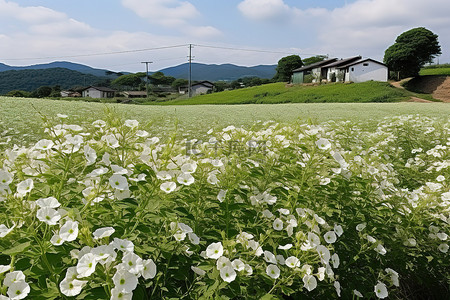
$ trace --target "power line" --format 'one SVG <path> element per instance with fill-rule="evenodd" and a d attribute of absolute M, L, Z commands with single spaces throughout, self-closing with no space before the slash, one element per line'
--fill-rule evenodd
<path fill-rule="evenodd" d="M 0 58 L 2 60 L 11 60 L 15 61 L 24 60 L 39 60 L 56 59 L 73 58 L 86 57 L 101 56 L 108 55 L 123 54 L 141 52 L 169 49 L 174 48 L 178 48 L 187 46 L 187 44 L 183 44 L 185 45 L 177 45 L 160 47 L 148 48 L 141 49 L 127 50 L 122 51 L 106 52 L 101 53 L 81 54 L 77 55 L 55 56 L 44 57 L 24 58 Z"/>
<path fill-rule="evenodd" d="M 230 47 L 214 46 L 208 45 L 204 45 L 194 44 L 194 46 L 206 48 L 219 49 L 228 50 L 241 51 L 254 52 L 263 53 L 282 54 L 298 54 L 298 52 L 288 52 L 276 51 L 268 50 L 250 49 L 240 48 Z M 321 55 L 319 54 L 315 54 L 301 53 L 301 55 L 310 55 L 312 56 L 317 55 Z"/>

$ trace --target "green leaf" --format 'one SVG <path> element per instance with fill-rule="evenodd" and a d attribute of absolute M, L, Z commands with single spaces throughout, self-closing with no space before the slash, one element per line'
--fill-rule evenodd
<path fill-rule="evenodd" d="M 3 254 L 8 255 L 15 255 L 21 253 L 25 251 L 31 246 L 31 242 L 27 242 L 14 246 L 14 247 L 4 251 Z"/>

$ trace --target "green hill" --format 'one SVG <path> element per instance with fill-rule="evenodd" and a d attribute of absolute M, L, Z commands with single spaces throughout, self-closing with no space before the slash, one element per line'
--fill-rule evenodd
<path fill-rule="evenodd" d="M 405 100 L 411 97 L 411 93 L 405 90 L 398 89 L 385 82 L 378 82 L 370 81 L 370 82 L 346 84 L 340 83 L 325 84 L 317 86 L 295 85 L 287 85 L 284 83 L 276 83 L 211 94 L 197 96 L 190 99 L 179 99 L 157 104 L 176 105 L 211 104 L 264 104 L 287 103 L 325 103 L 329 102 L 342 103 L 397 102 Z"/>
<path fill-rule="evenodd" d="M 66 89 L 79 86 L 95 85 L 107 79 L 104 77 L 99 77 L 89 74 L 85 74 L 80 72 L 62 68 L 49 68 L 51 69 L 27 70 L 15 70 L 0 72 L 0 95 L 8 93 L 9 91 L 16 90 L 32 91 L 42 86 L 54 86 L 59 85 L 62 89 Z"/>

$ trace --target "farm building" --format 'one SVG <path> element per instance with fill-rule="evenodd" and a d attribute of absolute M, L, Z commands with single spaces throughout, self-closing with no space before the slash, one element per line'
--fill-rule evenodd
<path fill-rule="evenodd" d="M 64 90 L 60 92 L 61 97 L 81 97 L 81 94 L 78 92 L 70 90 Z"/>
<path fill-rule="evenodd" d="M 147 92 L 145 91 L 125 91 L 121 93 L 127 98 L 146 98 L 147 96 Z"/>
<path fill-rule="evenodd" d="M 372 80 L 377 81 L 382 81 L 386 82 L 388 79 L 388 69 L 386 65 L 373 59 L 368 58 L 366 59 L 362 59 L 340 67 L 340 68 L 345 74 L 345 81 L 358 82 L 363 82 Z"/>
<path fill-rule="evenodd" d="M 206 94 L 212 92 L 214 85 L 212 82 L 208 81 L 202 81 L 191 85 L 191 89 L 192 93 L 193 96 L 197 95 Z M 179 88 L 179 93 L 182 94 L 187 94 L 188 92 L 188 87 L 186 86 L 184 86 Z"/>
<path fill-rule="evenodd" d="M 91 86 L 82 90 L 82 96 L 84 97 L 97 98 L 113 98 L 115 94 L 116 90 L 105 87 L 97 87 Z"/>
<path fill-rule="evenodd" d="M 333 59 L 329 59 L 315 63 L 296 69 L 293 70 L 293 73 L 291 81 L 295 84 L 305 83 L 305 77 L 309 75 L 310 75 L 314 78 L 320 78 L 318 77 L 326 78 L 327 74 L 323 72 L 322 67 L 323 66 L 336 62 L 339 59 L 335 58 L 331 58 Z"/>
<path fill-rule="evenodd" d="M 291 82 L 295 84 L 310 82 L 318 82 L 318 80 L 329 82 L 339 81 L 352 82 L 361 82 L 373 80 L 376 81 L 387 81 L 388 77 L 388 69 L 386 65 L 370 58 L 364 59 L 360 56 L 353 57 L 339 60 L 335 58 L 326 60 L 300 68 L 293 70 Z M 307 78 L 308 74 L 311 78 Z"/>

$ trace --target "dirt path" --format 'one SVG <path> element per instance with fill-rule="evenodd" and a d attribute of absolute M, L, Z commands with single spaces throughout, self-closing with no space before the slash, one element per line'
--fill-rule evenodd
<path fill-rule="evenodd" d="M 423 76 L 418 79 L 420 80 L 414 83 L 414 84 L 418 90 L 424 92 L 422 93 L 430 94 L 436 99 L 446 102 L 450 103 L 450 77 L 434 76 Z M 406 89 L 401 85 L 405 82 L 409 81 L 414 78 L 407 78 L 400 81 L 390 82 L 394 87 L 401 89 Z M 431 103 L 432 101 L 427 100 L 416 97 L 412 97 L 407 102 L 412 102 Z"/>
<path fill-rule="evenodd" d="M 433 98 L 441 100 L 441 101 L 450 103 L 450 77 L 446 77 L 446 78 L 442 84 L 441 84 L 432 92 Z"/>

